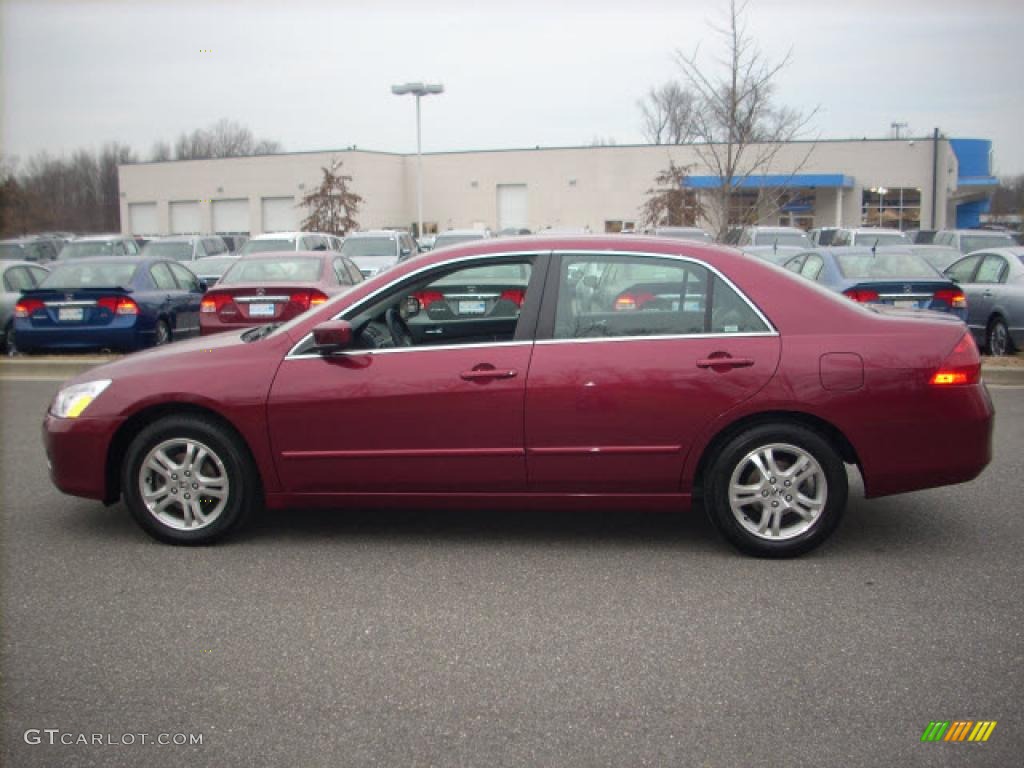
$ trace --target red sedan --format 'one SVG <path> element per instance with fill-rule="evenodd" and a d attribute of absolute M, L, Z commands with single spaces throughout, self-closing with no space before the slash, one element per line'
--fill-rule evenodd
<path fill-rule="evenodd" d="M 227 269 L 217 282 L 203 297 L 200 308 L 200 334 L 204 335 L 272 323 L 286 322 L 332 297 L 364 279 L 358 269 L 346 256 L 327 251 L 253 253 L 239 259 Z"/>
<path fill-rule="evenodd" d="M 861 306 L 777 267 L 716 246 L 651 238 L 565 236 L 490 240 L 413 258 L 288 322 L 217 335 L 130 356 L 74 378 L 58 394 L 45 420 L 44 435 L 54 482 L 64 492 L 112 503 L 121 496 L 137 522 L 156 539 L 179 544 L 208 543 L 236 530 L 255 507 L 462 505 L 477 508 L 620 508 L 683 511 L 699 496 L 721 533 L 744 552 L 765 556 L 797 555 L 821 543 L 838 526 L 847 498 L 846 464 L 857 466 L 869 498 L 972 480 L 990 461 L 993 412 L 973 340 L 961 320 L 935 313 Z"/>

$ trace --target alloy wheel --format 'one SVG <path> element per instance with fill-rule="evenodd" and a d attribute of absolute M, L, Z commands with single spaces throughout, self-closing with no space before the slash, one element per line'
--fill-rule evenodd
<path fill-rule="evenodd" d="M 181 531 L 195 531 L 212 525 L 224 511 L 230 497 L 230 483 L 224 463 L 218 455 L 205 444 L 190 438 L 178 438 L 163 441 L 150 450 L 141 464 L 138 479 L 140 497 L 151 516 L 169 528 Z"/>

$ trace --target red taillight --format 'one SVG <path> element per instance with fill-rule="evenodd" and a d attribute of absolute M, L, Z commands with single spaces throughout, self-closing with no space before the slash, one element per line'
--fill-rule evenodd
<path fill-rule="evenodd" d="M 877 291 L 860 289 L 850 289 L 842 293 L 847 297 L 856 302 L 862 303 L 875 302 L 879 300 L 879 295 Z"/>
<path fill-rule="evenodd" d="M 521 289 L 508 289 L 501 293 L 501 299 L 510 301 L 516 304 L 517 307 L 521 308 L 525 299 L 525 290 Z"/>
<path fill-rule="evenodd" d="M 952 308 L 965 308 L 967 305 L 965 294 L 959 289 L 942 289 L 935 292 L 933 299 L 937 301 L 942 301 Z"/>
<path fill-rule="evenodd" d="M 200 309 L 200 313 L 218 313 L 228 304 L 232 302 L 232 297 L 228 294 L 220 293 L 222 294 L 208 294 L 201 300 Z"/>
<path fill-rule="evenodd" d="M 433 303 L 445 301 L 443 293 L 436 291 L 418 291 L 410 294 L 419 301 L 422 310 L 427 310 Z"/>
<path fill-rule="evenodd" d="M 109 297 L 102 297 L 97 300 L 97 306 L 108 311 L 113 314 L 122 315 L 138 315 L 139 311 L 137 303 L 130 298 L 126 297 L 111 296 Z"/>
<path fill-rule="evenodd" d="M 27 318 L 38 309 L 42 309 L 45 305 L 42 300 L 28 298 L 18 301 L 15 307 L 15 317 L 22 318 Z"/>
<path fill-rule="evenodd" d="M 981 368 L 979 352 L 969 330 L 963 336 L 953 350 L 942 363 L 930 380 L 930 384 L 938 386 L 975 384 L 980 380 Z"/>
<path fill-rule="evenodd" d="M 622 294 L 615 300 L 614 307 L 614 311 L 626 311 L 642 309 L 645 304 L 656 297 L 650 293 L 641 293 L 635 294 L 626 292 Z"/>
<path fill-rule="evenodd" d="M 319 291 L 314 290 L 312 291 L 304 291 L 293 293 L 290 298 L 290 303 L 295 305 L 303 312 L 314 306 L 324 303 L 327 299 L 326 295 Z"/>

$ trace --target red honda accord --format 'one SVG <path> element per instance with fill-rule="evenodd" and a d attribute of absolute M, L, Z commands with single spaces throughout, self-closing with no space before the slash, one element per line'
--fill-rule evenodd
<path fill-rule="evenodd" d="M 816 547 L 836 529 L 847 501 L 846 464 L 857 465 L 869 497 L 969 481 L 990 462 L 993 412 L 973 338 L 959 319 L 931 312 L 861 306 L 775 266 L 717 246 L 656 238 L 564 236 L 487 240 L 411 259 L 286 323 L 234 331 L 143 352 L 89 371 L 65 384 L 45 417 L 44 436 L 54 482 L 63 492 L 113 503 L 122 495 L 131 514 L 150 535 L 173 544 L 205 544 L 235 532 L 254 508 L 456 505 L 470 508 L 632 509 L 684 511 L 700 496 L 718 530 L 744 553 L 789 557 Z"/>

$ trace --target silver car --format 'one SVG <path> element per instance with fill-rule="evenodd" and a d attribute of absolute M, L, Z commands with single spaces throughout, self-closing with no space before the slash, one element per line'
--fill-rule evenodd
<path fill-rule="evenodd" d="M 22 291 L 34 288 L 47 276 L 48 270 L 40 265 L 26 261 L 14 261 L 2 260 L 0 264 L 0 350 L 12 356 L 16 350 L 13 325 L 14 308 L 21 295 Z"/>
<path fill-rule="evenodd" d="M 1024 348 L 1024 246 L 977 251 L 964 257 L 947 268 L 944 273 L 958 283 L 967 297 L 968 313 L 967 323 L 977 343 L 993 355 L 1005 355 Z"/>

